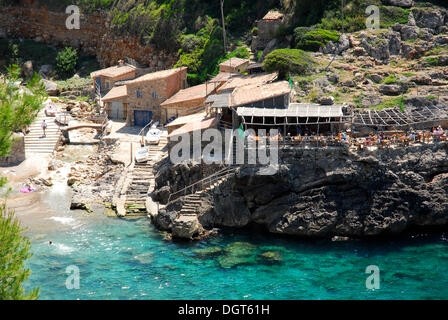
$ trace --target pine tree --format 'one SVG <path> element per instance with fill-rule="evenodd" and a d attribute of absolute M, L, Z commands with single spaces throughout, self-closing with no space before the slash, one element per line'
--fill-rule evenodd
<path fill-rule="evenodd" d="M 27 294 L 21 284 L 26 281 L 30 274 L 30 270 L 25 268 L 24 263 L 32 254 L 30 252 L 30 242 L 26 237 L 22 235 L 23 230 L 15 217 L 13 212 L 6 209 L 4 203 L 0 207 L 0 300 L 30 300 L 37 299 L 38 295 L 39 289 L 35 289 Z"/>
<path fill-rule="evenodd" d="M 32 122 L 41 108 L 45 94 L 39 77 L 35 74 L 25 87 L 20 85 L 21 81 L 19 78 L 20 70 L 16 65 L 9 68 L 8 73 L 4 78 L 0 78 L 0 156 L 7 156 L 10 152 L 12 132 L 21 130 Z M 22 235 L 23 230 L 18 221 L 14 216 L 14 212 L 7 210 L 5 203 L 0 204 L 0 300 L 37 299 L 39 289 L 32 290 L 27 294 L 21 284 L 30 276 L 30 270 L 24 267 L 25 260 L 31 256 L 29 239 Z M 5 178 L 0 177 L 0 188 L 6 184 Z"/>
<path fill-rule="evenodd" d="M 45 90 L 40 77 L 36 74 L 24 87 L 19 84 L 23 81 L 19 78 L 20 70 L 17 65 L 13 65 L 8 68 L 8 74 L 2 79 L 0 76 L 0 157 L 8 156 L 11 145 L 11 137 L 13 132 L 23 130 L 26 126 L 30 125 L 37 115 L 39 111 L 43 106 L 43 102 L 45 98 Z"/>

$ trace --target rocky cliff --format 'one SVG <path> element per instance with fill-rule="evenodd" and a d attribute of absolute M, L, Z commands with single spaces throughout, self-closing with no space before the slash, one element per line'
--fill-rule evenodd
<path fill-rule="evenodd" d="M 337 148 L 290 150 L 281 153 L 281 164 L 277 174 L 271 176 L 259 175 L 255 168 L 241 167 L 235 176 L 222 183 L 212 191 L 203 196 L 198 218 L 204 228 L 229 227 L 241 228 L 253 224 L 261 225 L 273 233 L 304 237 L 329 237 L 336 236 L 359 237 L 378 236 L 399 234 L 413 227 L 424 227 L 447 226 L 448 219 L 448 145 L 444 144 L 412 146 L 407 148 L 370 151 L 353 151 Z M 178 199 L 161 211 L 155 221 L 158 228 L 169 230 L 183 203 L 183 199 Z M 172 166 L 167 165 L 160 167 L 158 189 L 173 187 L 159 185 L 163 177 L 169 176 L 181 168 L 196 168 L 191 171 L 196 172 L 199 165 L 187 166 L 183 164 Z"/>
<path fill-rule="evenodd" d="M 86 55 L 96 56 L 102 66 L 115 65 L 121 58 L 131 58 L 155 71 L 171 68 L 177 60 L 176 54 L 156 50 L 150 46 L 141 44 L 137 37 L 118 37 L 112 34 L 107 18 L 107 14 L 103 12 L 97 12 L 90 14 L 80 14 L 80 29 L 67 30 L 66 21 L 69 16 L 65 11 L 57 12 L 48 10 L 45 6 L 37 6 L 5 7 L 0 6 L 0 38 L 4 37 L 34 39 L 35 41 L 57 46 L 71 46 L 80 50 Z"/>

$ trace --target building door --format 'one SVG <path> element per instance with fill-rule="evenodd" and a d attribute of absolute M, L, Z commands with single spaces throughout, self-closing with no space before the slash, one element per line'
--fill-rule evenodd
<path fill-rule="evenodd" d="M 111 103 L 110 112 L 110 118 L 113 119 L 121 120 L 125 119 L 125 115 L 124 110 L 123 103 L 119 102 L 113 102 Z"/>
<path fill-rule="evenodd" d="M 152 119 L 152 111 L 146 111 L 138 110 L 134 110 L 134 125 L 143 127 L 150 123 Z"/>
<path fill-rule="evenodd" d="M 95 93 L 100 93 L 101 91 L 101 77 L 100 79 L 99 77 L 95 79 Z"/>

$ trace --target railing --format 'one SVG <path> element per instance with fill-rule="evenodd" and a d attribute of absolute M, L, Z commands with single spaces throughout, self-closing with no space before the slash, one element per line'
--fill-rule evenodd
<path fill-rule="evenodd" d="M 176 199 L 181 196 L 185 196 L 188 194 L 193 194 L 198 191 L 202 191 L 211 186 L 215 182 L 219 180 L 227 177 L 235 173 L 236 168 L 226 168 L 219 171 L 188 186 L 174 193 L 170 194 L 168 199 L 168 203 Z"/>
<path fill-rule="evenodd" d="M 103 138 L 106 134 L 107 127 L 108 123 L 108 118 L 106 113 L 104 120 L 103 120 L 101 128 L 102 128 L 101 138 Z"/>
<path fill-rule="evenodd" d="M 218 124 L 218 128 L 222 130 L 229 129 L 233 129 L 232 123 L 221 120 L 220 120 Z"/>
<path fill-rule="evenodd" d="M 138 136 L 142 135 L 142 144 L 144 144 L 144 132 L 146 128 L 152 125 L 153 121 L 152 119 L 148 124 L 144 127 L 143 128 L 139 133 L 138 135 L 140 135 Z"/>

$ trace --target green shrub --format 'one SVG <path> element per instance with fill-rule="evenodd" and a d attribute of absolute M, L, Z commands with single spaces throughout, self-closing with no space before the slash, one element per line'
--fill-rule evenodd
<path fill-rule="evenodd" d="M 387 84 L 393 84 L 397 83 L 398 80 L 396 76 L 392 74 L 390 75 L 383 80 L 383 84 L 389 85 Z"/>
<path fill-rule="evenodd" d="M 401 97 L 400 95 L 400 97 L 390 98 L 386 100 L 380 104 L 375 108 L 378 110 L 382 110 L 382 109 L 399 107 L 401 111 L 404 107 L 404 101 L 406 98 L 406 96 Z"/>
<path fill-rule="evenodd" d="M 76 71 L 76 67 L 78 62 L 78 55 L 77 50 L 70 47 L 66 47 L 61 51 L 59 52 L 56 58 L 57 65 L 56 63 L 56 65 L 58 73 L 61 77 L 69 77 L 73 75 Z"/>
<path fill-rule="evenodd" d="M 315 62 L 308 54 L 301 50 L 297 49 L 279 49 L 273 51 L 267 55 L 263 63 L 263 69 L 268 72 L 279 72 L 279 77 L 284 79 L 288 78 L 290 74 L 307 74 L 314 68 Z"/>
<path fill-rule="evenodd" d="M 405 24 L 409 21 L 408 20 L 410 9 L 406 9 L 398 7 L 392 6 L 380 6 L 380 27 L 383 28 L 387 28 L 397 23 L 404 24 Z"/>
<path fill-rule="evenodd" d="M 299 27 L 294 30 L 294 34 L 295 38 L 296 48 L 309 51 L 318 51 L 322 47 L 326 45 L 330 41 L 336 42 L 339 40 L 340 34 L 339 32 L 321 29 L 315 29 L 304 27 Z"/>

